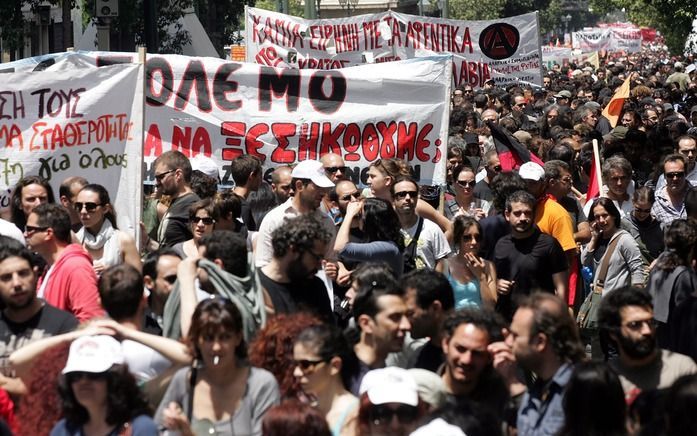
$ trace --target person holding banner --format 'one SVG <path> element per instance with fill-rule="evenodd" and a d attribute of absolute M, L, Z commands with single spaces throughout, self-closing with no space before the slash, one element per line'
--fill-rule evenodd
<path fill-rule="evenodd" d="M 73 208 L 78 214 L 83 227 L 77 232 L 76 237 L 79 242 L 92 257 L 94 270 L 99 276 L 108 267 L 120 264 L 125 262 L 135 267 L 138 271 L 142 271 L 142 263 L 133 236 L 117 229 L 116 215 L 108 193 L 104 186 L 97 184 L 87 184 L 78 194 Z"/>

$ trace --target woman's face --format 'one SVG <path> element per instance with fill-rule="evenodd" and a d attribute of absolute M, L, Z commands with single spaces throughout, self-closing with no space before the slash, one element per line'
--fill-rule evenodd
<path fill-rule="evenodd" d="M 106 206 L 101 205 L 98 193 L 87 190 L 83 190 L 78 193 L 74 204 L 82 224 L 86 228 L 99 230 L 99 228 L 103 222 L 106 211 Z"/>
<path fill-rule="evenodd" d="M 547 114 L 546 116 L 547 122 L 549 126 L 553 126 L 557 125 L 559 114 L 557 110 L 550 110 Z"/>
<path fill-rule="evenodd" d="M 472 171 L 461 171 L 454 182 L 456 193 L 461 195 L 467 198 L 473 196 L 474 187 L 476 186 L 475 175 Z M 469 204 L 460 206 L 469 207 Z"/>
<path fill-rule="evenodd" d="M 197 345 L 202 358 L 204 367 L 209 368 L 220 366 L 228 366 L 236 361 L 235 351 L 242 339 L 241 333 L 227 331 L 221 327 L 216 333 L 210 332 L 206 332 L 198 338 Z"/>
<path fill-rule="evenodd" d="M 294 371 L 293 374 L 301 385 L 304 393 L 316 395 L 325 389 L 330 373 L 330 362 L 323 361 L 314 349 L 307 344 L 300 342 L 296 342 L 293 348 Z"/>
<path fill-rule="evenodd" d="M 194 241 L 197 243 L 204 235 L 212 233 L 214 229 L 215 222 L 208 212 L 204 209 L 200 209 L 195 212 L 194 217 L 191 218 L 191 223 L 190 223 Z"/>
<path fill-rule="evenodd" d="M 480 247 L 481 235 L 476 225 L 471 225 L 463 234 L 462 238 L 460 242 L 460 252 L 465 253 L 472 253 L 476 254 Z"/>
<path fill-rule="evenodd" d="M 607 211 L 604 207 L 600 205 L 596 205 L 593 209 L 594 214 L 595 218 L 595 223 L 597 223 L 597 229 L 601 231 L 606 234 L 610 231 L 616 230 L 616 225 L 615 220 Z"/>
<path fill-rule="evenodd" d="M 25 217 L 28 217 L 29 215 L 38 205 L 48 203 L 48 194 L 46 190 L 42 185 L 36 184 L 31 184 L 22 188 L 21 195 L 21 207 Z"/>
<path fill-rule="evenodd" d="M 652 203 L 648 201 L 642 200 L 633 201 L 633 213 L 634 217 L 640 221 L 643 221 L 649 218 L 651 213 Z"/>
<path fill-rule="evenodd" d="M 371 405 L 369 424 L 370 424 L 370 434 L 374 436 L 404 436 L 408 435 L 415 429 L 417 420 L 419 418 L 417 409 L 411 406 L 399 403 L 389 403 L 380 405 Z"/>
<path fill-rule="evenodd" d="M 371 193 L 376 197 L 381 198 L 389 198 L 389 184 L 390 178 L 384 175 L 380 170 L 373 166 L 370 166 L 368 173 L 368 178 L 367 183 L 371 189 Z"/>
<path fill-rule="evenodd" d="M 106 373 L 89 373 L 75 372 L 67 375 L 69 383 L 77 402 L 84 407 L 88 409 L 92 407 L 106 407 L 107 395 L 107 379 Z"/>

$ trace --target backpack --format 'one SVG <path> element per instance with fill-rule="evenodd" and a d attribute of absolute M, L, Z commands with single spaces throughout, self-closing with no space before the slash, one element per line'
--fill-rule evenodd
<path fill-rule="evenodd" d="M 403 272 L 405 274 L 417 268 L 416 263 L 417 256 L 416 252 L 418 241 L 419 236 L 423 227 L 423 218 L 419 217 L 416 231 L 409 244 L 405 246 L 403 258 L 404 265 Z"/>

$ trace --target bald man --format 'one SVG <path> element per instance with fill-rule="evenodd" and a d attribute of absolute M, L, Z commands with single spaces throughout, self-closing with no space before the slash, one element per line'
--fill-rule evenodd
<path fill-rule="evenodd" d="M 331 179 L 335 183 L 340 180 L 344 180 L 348 179 L 347 170 L 343 159 L 340 155 L 333 153 L 329 153 L 322 156 L 320 160 L 325 170 L 327 177 Z"/>
<path fill-rule="evenodd" d="M 271 173 L 271 187 L 276 197 L 278 205 L 286 202 L 289 197 L 293 195 L 292 188 L 292 175 L 291 177 L 292 169 L 288 166 L 279 166 Z"/>

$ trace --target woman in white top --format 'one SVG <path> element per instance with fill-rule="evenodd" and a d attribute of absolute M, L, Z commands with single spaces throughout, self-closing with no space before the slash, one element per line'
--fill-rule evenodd
<path fill-rule="evenodd" d="M 118 229 L 116 223 L 116 216 L 107 191 L 101 184 L 88 184 L 78 193 L 74 205 L 83 226 L 77 233 L 76 237 L 93 259 L 94 270 L 99 275 L 108 267 L 125 262 L 135 267 L 138 271 L 142 271 L 142 263 L 136 246 L 134 237 Z"/>

